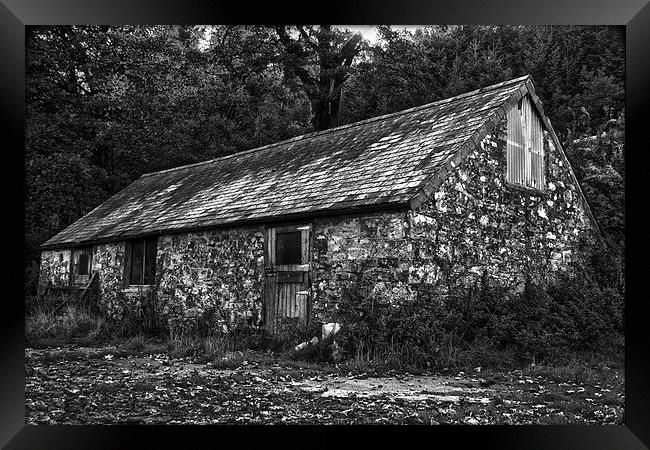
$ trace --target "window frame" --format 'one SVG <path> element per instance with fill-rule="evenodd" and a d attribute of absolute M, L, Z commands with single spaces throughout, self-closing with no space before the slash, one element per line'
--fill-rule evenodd
<path fill-rule="evenodd" d="M 131 239 L 126 242 L 124 282 L 125 287 L 148 287 L 154 285 L 156 281 L 157 271 L 157 260 L 158 236 L 147 236 Z M 142 254 L 141 271 L 138 280 L 141 283 L 132 282 L 134 250 L 136 244 L 142 244 Z M 154 257 L 153 265 L 148 267 L 153 268 L 153 273 L 147 274 L 147 255 L 151 256 L 150 252 L 147 247 L 153 245 L 155 252 L 153 253 Z M 148 278 L 150 282 L 147 282 Z"/>
<path fill-rule="evenodd" d="M 68 266 L 68 279 L 70 285 L 82 285 L 88 282 L 92 275 L 92 269 L 93 249 L 92 245 L 87 247 L 71 248 Z M 87 270 L 85 274 L 79 274 L 81 255 L 85 255 L 87 258 Z M 64 255 L 61 252 L 60 255 Z"/>
<path fill-rule="evenodd" d="M 265 265 L 268 270 L 281 272 L 284 271 L 309 271 L 311 268 L 311 237 L 312 223 L 297 223 L 297 224 L 274 226 L 269 226 L 265 227 Z M 296 232 L 297 231 L 301 232 L 300 264 L 277 264 L 276 255 L 276 233 Z"/>

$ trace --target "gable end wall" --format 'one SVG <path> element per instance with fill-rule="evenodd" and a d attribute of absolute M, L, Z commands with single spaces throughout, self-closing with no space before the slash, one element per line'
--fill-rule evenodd
<path fill-rule="evenodd" d="M 510 185 L 506 181 L 506 119 L 503 119 L 460 164 L 437 188 L 430 198 L 411 213 L 415 268 L 410 281 L 438 287 L 442 292 L 459 282 L 473 282 L 484 273 L 504 284 L 521 288 L 526 274 L 535 280 L 544 282 L 557 270 L 567 270 L 572 259 L 586 257 L 588 248 L 595 243 L 594 230 L 579 191 L 562 156 L 548 133 L 544 133 L 546 176 L 546 188 L 544 192 Z"/>

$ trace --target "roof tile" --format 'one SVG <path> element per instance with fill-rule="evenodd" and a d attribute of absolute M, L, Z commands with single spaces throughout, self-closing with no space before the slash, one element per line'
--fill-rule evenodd
<path fill-rule="evenodd" d="M 295 137 L 288 140 L 224 157 L 154 173 L 146 174 L 46 242 L 43 246 L 56 246 L 195 227 L 218 226 L 236 222 L 273 219 L 298 213 L 343 209 L 391 202 L 406 207 L 413 198 L 423 201 L 422 187 L 437 174 L 436 180 L 445 179 L 447 171 L 459 162 L 458 153 L 477 130 L 491 128 L 484 123 L 497 109 L 505 110 L 513 100 L 513 94 L 525 92 L 526 76 L 441 101 L 331 129 Z"/>

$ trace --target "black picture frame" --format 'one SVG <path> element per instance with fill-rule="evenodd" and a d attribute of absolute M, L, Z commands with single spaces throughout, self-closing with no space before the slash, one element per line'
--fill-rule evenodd
<path fill-rule="evenodd" d="M 24 426 L 24 316 L 21 285 L 15 294 L 6 286 L 3 305 L 1 334 L 0 425 L 0 443 L 8 448 L 94 448 L 180 446 L 192 448 L 199 440 L 216 445 L 225 444 L 224 437 L 234 445 L 251 446 L 290 438 L 301 445 L 336 446 L 354 443 L 352 435 L 388 445 L 417 441 L 414 433 L 428 445 L 476 446 L 480 448 L 640 449 L 650 445 L 650 408 L 648 330 L 642 308 L 648 297 L 641 285 L 643 262 L 639 257 L 644 249 L 633 240 L 644 224 L 643 217 L 633 218 L 644 213 L 645 203 L 638 199 L 646 190 L 638 186 L 644 166 L 639 162 L 648 147 L 645 135 L 650 74 L 650 58 L 647 46 L 650 41 L 650 5 L 644 0 L 595 1 L 573 0 L 497 0 L 489 3 L 478 0 L 412 1 L 352 1 L 321 4 L 268 2 L 253 6 L 250 2 L 142 0 L 0 0 L 0 106 L 5 155 L 12 160 L 5 167 L 5 208 L 16 208 L 4 216 L 15 218 L 4 234 L 20 233 L 21 197 L 14 194 L 16 185 L 24 185 L 19 167 L 24 167 L 24 50 L 25 26 L 44 24 L 98 24 L 300 23 L 319 22 L 349 24 L 385 23 L 398 24 L 608 24 L 625 26 L 626 35 L 626 237 L 628 241 L 626 259 L 626 383 L 625 426 L 505 426 L 371 427 L 231 427 L 183 426 Z M 6 277 L 13 283 L 22 276 L 21 264 L 13 264 Z"/>

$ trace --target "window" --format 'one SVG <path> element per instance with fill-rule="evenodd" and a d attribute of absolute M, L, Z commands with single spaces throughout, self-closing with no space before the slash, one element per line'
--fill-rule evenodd
<path fill-rule="evenodd" d="M 92 248 L 86 248 L 72 249 L 70 265 L 73 279 L 75 283 L 84 283 L 88 281 L 88 278 L 91 273 L 92 259 Z"/>
<path fill-rule="evenodd" d="M 275 241 L 276 247 L 275 252 L 277 265 L 297 265 L 301 264 L 301 255 L 302 251 L 301 246 L 301 239 L 302 235 L 301 231 L 291 231 L 287 232 L 277 232 Z"/>
<path fill-rule="evenodd" d="M 130 285 L 149 285 L 154 284 L 155 280 L 156 268 L 157 238 L 155 237 L 134 240 L 130 242 L 129 265 L 129 272 L 128 279 Z"/>
<path fill-rule="evenodd" d="M 88 253 L 84 252 L 83 252 L 79 254 L 78 270 L 77 274 L 80 275 L 88 275 L 89 273 L 89 257 Z"/>
<path fill-rule="evenodd" d="M 545 173 L 542 123 L 535 111 L 529 97 L 525 97 L 519 101 L 517 106 L 510 109 L 507 119 L 507 182 L 542 190 L 545 186 Z"/>

